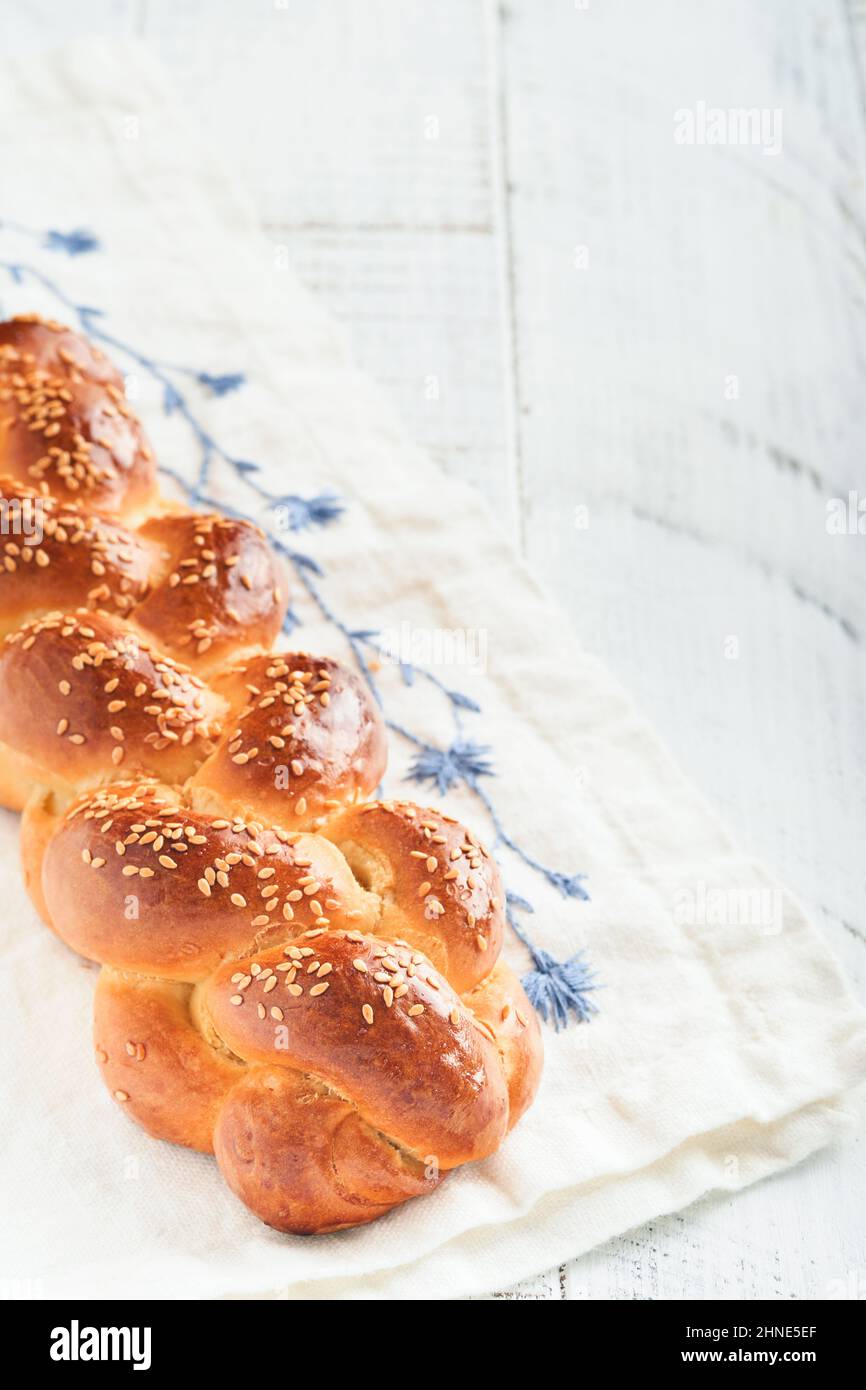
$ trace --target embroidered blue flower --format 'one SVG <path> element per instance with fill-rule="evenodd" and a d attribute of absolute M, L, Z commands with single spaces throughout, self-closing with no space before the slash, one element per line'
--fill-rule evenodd
<path fill-rule="evenodd" d="M 61 232 L 53 229 L 46 232 L 44 239 L 44 245 L 50 250 L 63 252 L 71 256 L 77 256 L 90 253 L 100 248 L 100 242 L 93 234 L 86 230 L 78 228 L 68 232 Z"/>
<path fill-rule="evenodd" d="M 428 744 L 416 755 L 406 777 L 419 783 L 430 782 L 436 785 L 440 793 L 444 795 L 455 784 L 463 780 L 473 790 L 479 777 L 493 775 L 493 769 L 488 759 L 489 748 L 470 741 L 458 740 L 446 750 L 438 749 Z"/>
<path fill-rule="evenodd" d="M 221 375 L 212 375 L 206 372 L 196 373 L 196 380 L 214 395 L 220 397 L 238 390 L 246 383 L 246 377 L 241 373 L 232 373 Z"/>
<path fill-rule="evenodd" d="M 578 1022 L 587 1022 L 598 1008 L 588 996 L 598 988 L 593 973 L 580 951 L 564 962 L 560 962 L 543 949 L 536 947 L 532 950 L 534 969 L 524 976 L 522 982 L 528 998 L 536 1010 L 545 1021 L 552 1021 L 557 1032 L 569 1023 L 571 1014 Z"/>
<path fill-rule="evenodd" d="M 287 495 L 270 499 L 276 510 L 276 522 L 281 530 L 300 531 L 309 528 L 328 525 L 340 517 L 345 509 L 344 501 L 334 492 L 324 492 L 311 498 L 306 498 L 296 495 Z"/>

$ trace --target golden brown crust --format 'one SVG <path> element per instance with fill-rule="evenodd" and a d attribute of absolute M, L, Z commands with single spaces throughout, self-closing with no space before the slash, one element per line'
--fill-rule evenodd
<path fill-rule="evenodd" d="M 45 786 L 38 786 L 33 790 L 22 810 L 20 842 L 20 854 L 25 888 L 42 920 L 51 928 L 52 924 L 45 898 L 42 882 L 42 869 L 46 851 L 60 823 L 61 811 L 56 794 Z"/>
<path fill-rule="evenodd" d="M 372 1221 L 403 1201 L 433 1191 L 444 1174 L 432 1164 L 424 1167 L 366 1124 L 353 1107 L 312 1077 L 276 1068 L 255 1068 L 231 1091 L 219 1115 L 213 1145 L 222 1174 L 233 1191 L 260 1219 L 279 1230 L 300 1234 L 323 1233 Z"/>
<path fill-rule="evenodd" d="M 531 1005 L 518 979 L 506 964 L 500 959 L 487 977 L 463 998 L 464 1004 L 482 1024 L 486 1024 L 493 1035 L 500 1055 L 509 1093 L 509 1130 L 516 1123 L 532 1102 L 539 1084 L 543 1063 L 543 1047 L 538 1017 Z"/>
<path fill-rule="evenodd" d="M 466 827 L 439 811 L 420 807 L 408 801 L 385 801 L 363 804 L 333 818 L 322 831 L 340 847 L 358 878 L 381 897 L 383 904 L 382 929 L 423 950 L 462 993 L 486 976 L 499 956 L 504 926 L 504 892 L 497 866 L 484 847 Z"/>
<path fill-rule="evenodd" d="M 99 789 L 73 801 L 57 826 L 48 825 L 55 809 L 34 796 L 28 838 L 45 851 L 40 883 L 55 930 L 74 948 L 106 963 L 96 1005 L 98 1056 L 107 1084 L 122 1108 L 155 1136 L 215 1152 L 227 1181 L 253 1211 L 280 1230 L 325 1231 L 373 1219 L 397 1203 L 431 1189 L 449 1169 L 493 1152 L 535 1094 L 542 1064 L 538 1022 L 514 974 L 498 962 L 461 995 L 454 985 L 477 972 L 477 957 L 463 952 L 463 925 L 441 913 L 430 927 L 417 892 L 400 919 L 417 938 L 430 936 L 446 917 L 442 974 L 414 942 L 387 936 L 388 898 L 397 876 L 360 886 L 337 847 L 322 837 L 203 813 L 188 806 L 184 792 L 148 779 Z M 403 803 L 346 815 L 356 851 L 366 832 L 356 818 L 374 826 L 367 843 L 399 859 L 419 831 L 426 846 L 457 848 L 474 861 L 485 856 L 464 826 Z M 253 916 L 252 900 L 265 890 L 267 911 Z M 487 868 L 484 892 L 499 886 L 497 876 Z M 475 895 L 479 889 L 458 877 L 463 892 Z"/>
<path fill-rule="evenodd" d="M 0 634 L 5 635 L 42 613 L 81 606 L 102 609 L 125 617 L 148 592 L 151 570 L 159 557 L 155 547 L 144 544 L 137 534 L 113 519 L 76 504 L 41 495 L 39 491 L 9 477 L 1 477 L 0 496 L 6 508 L 0 572 Z"/>
<path fill-rule="evenodd" d="M 260 530 L 249 523 L 155 504 L 152 459 L 123 396 L 120 375 L 100 353 L 61 325 L 31 317 L 0 325 L 0 472 L 0 530 L 0 803 L 22 809 L 22 860 L 28 890 L 44 919 L 70 947 L 103 965 L 95 1002 L 96 1058 L 115 1101 L 150 1134 L 214 1154 L 229 1185 L 255 1213 L 280 1230 L 315 1232 L 359 1224 L 435 1187 L 448 1169 L 492 1153 L 536 1092 L 542 1061 L 538 1022 L 516 977 L 500 961 L 505 899 L 496 865 L 472 833 L 450 817 L 405 801 L 364 803 L 380 781 L 387 760 L 383 721 L 366 683 L 329 658 L 269 651 L 287 609 L 284 574 Z"/>
<path fill-rule="evenodd" d="M 135 624 L 179 659 L 200 672 L 215 670 L 245 653 L 269 649 L 279 633 L 288 604 L 286 576 L 261 531 L 247 521 L 193 513 L 159 515 L 144 524 L 137 533 L 140 541 L 158 548 L 164 556 L 165 574 L 134 612 Z"/>
<path fill-rule="evenodd" d="M 301 653 L 278 653 L 243 662 L 212 682 L 213 689 L 232 704 L 233 710 L 213 756 L 192 780 L 194 795 L 210 798 L 240 814 L 258 816 L 291 829 L 315 826 L 340 806 L 366 796 L 375 788 L 384 770 L 387 752 L 382 718 L 368 690 L 356 676 L 334 660 Z"/>
<path fill-rule="evenodd" d="M 268 650 L 280 630 L 288 602 L 284 571 L 259 528 L 249 522 L 180 511 L 161 514 L 135 530 L 87 506 L 47 496 L 11 477 L 0 477 L 3 535 L 0 539 L 0 636 L 47 612 L 80 606 L 130 618 L 145 641 L 158 644 L 163 651 L 203 674 L 243 655 Z"/>
<path fill-rule="evenodd" d="M 127 405 L 120 376 L 92 346 L 61 325 L 33 316 L 24 316 L 0 325 L 0 471 L 66 500 L 80 496 L 93 505 L 122 514 L 138 513 L 152 502 L 155 485 L 155 465 L 139 421 Z"/>
<path fill-rule="evenodd" d="M 46 850 L 40 879 L 47 913 L 66 943 L 82 955 L 114 967 L 185 981 L 203 980 L 225 961 L 234 959 L 276 939 L 282 942 L 319 924 L 350 928 L 373 923 L 378 908 L 375 900 L 361 890 L 338 851 L 323 838 L 190 810 L 181 791 L 150 781 L 114 784 L 86 795 L 72 804 Z"/>
<path fill-rule="evenodd" d="M 377 937 L 324 930 L 219 970 L 205 988 L 205 1004 L 217 1032 L 232 1051 L 255 1063 L 276 1061 L 316 1075 L 353 1104 L 368 1123 L 419 1158 L 431 1153 L 442 1169 L 485 1156 L 497 1147 L 508 1126 L 508 1098 L 500 1061 L 488 1032 L 476 1025 L 456 994 L 421 953 Z"/>
<path fill-rule="evenodd" d="M 88 378 L 98 384 L 122 389 L 124 384 L 122 375 L 106 354 L 84 337 L 60 322 L 35 314 L 22 314 L 0 323 L 0 352 L 12 350 L 31 359 L 33 367 L 74 383 L 78 377 Z"/>
<path fill-rule="evenodd" d="M 242 1064 L 225 1050 L 211 1045 L 191 1022 L 192 986 L 136 974 L 122 974 L 106 968 L 100 974 L 94 1001 L 94 1038 L 96 1057 L 105 1084 L 118 1104 L 151 1135 L 209 1153 L 218 1112 L 230 1089 L 245 1072 Z"/>
<path fill-rule="evenodd" d="M 45 780 L 73 791 L 115 778 L 153 770 L 171 783 L 183 781 L 210 752 L 222 705 L 191 673 L 143 642 L 126 625 L 107 615 L 78 610 L 47 615 L 9 635 L 0 649 L 0 744 L 45 768 Z"/>

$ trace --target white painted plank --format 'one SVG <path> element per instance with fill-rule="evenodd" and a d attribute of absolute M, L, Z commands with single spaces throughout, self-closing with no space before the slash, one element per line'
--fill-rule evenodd
<path fill-rule="evenodd" d="M 409 230 L 299 230 L 284 226 L 267 228 L 268 235 L 287 247 L 295 270 L 349 328 L 355 356 L 393 400 L 410 432 L 447 470 L 483 489 L 500 518 L 509 525 L 516 493 L 514 476 L 506 466 L 507 449 L 500 337 L 500 302 L 490 234 Z"/>
<path fill-rule="evenodd" d="M 126 39 L 137 32 L 143 0 L 76 0 L 76 4 L 58 5 L 49 0 L 27 0 L 26 4 L 3 4 L 0 8 L 0 53 L 33 55 L 47 46 L 57 46 L 86 34 L 99 34 Z"/>
<path fill-rule="evenodd" d="M 305 227 L 489 230 L 489 183 L 483 5 L 477 0 L 408 1 L 368 0 L 363 6 L 348 0 L 289 0 L 284 4 L 239 4 L 234 0 L 147 0 L 144 34 L 183 84 L 197 127 L 241 173 L 263 222 Z"/>
<path fill-rule="evenodd" d="M 408 429 L 447 469 L 482 488 L 502 523 L 516 530 L 516 481 L 509 463 L 503 311 L 492 191 L 493 141 L 487 17 L 483 0 L 376 1 L 361 7 L 347 0 L 320 5 L 304 0 L 271 6 L 240 6 L 223 0 L 147 0 L 144 34 L 181 83 L 196 125 L 220 150 L 229 171 L 240 170 L 271 243 L 284 248 L 300 276 L 348 326 L 356 358 L 394 398 Z"/>
<path fill-rule="evenodd" d="M 744 842 L 766 857 L 815 909 L 861 996 L 866 996 L 861 835 L 866 800 L 862 756 L 866 538 L 826 535 L 827 498 L 861 484 L 866 429 L 862 385 L 866 322 L 863 310 L 863 110 L 843 13 L 834 5 L 532 5 L 520 0 L 499 12 L 516 335 L 520 469 L 526 549 L 591 646 L 606 657 Z M 854 1139 L 787 1176 L 656 1223 L 572 1264 L 566 1281 L 568 1297 L 816 1297 L 853 1269 L 865 1267 L 862 1128 Z M 677 147 L 672 138 L 674 110 L 700 101 L 783 109 L 784 153 Z M 726 400 L 725 377 L 738 376 L 739 398 Z M 588 505 L 589 529 L 576 529 L 574 511 Z M 730 636 L 740 643 L 736 660 L 725 655 Z"/>

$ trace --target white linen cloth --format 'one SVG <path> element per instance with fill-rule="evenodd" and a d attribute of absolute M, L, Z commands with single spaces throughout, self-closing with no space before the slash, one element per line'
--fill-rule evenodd
<path fill-rule="evenodd" d="M 17 818 L 3 812 L 0 836 L 5 1006 L 0 1015 L 3 1058 L 2 1292 L 51 1296 L 442 1297 L 503 1287 L 713 1190 L 737 1188 L 790 1164 L 829 1141 L 852 1110 L 850 1091 L 866 1072 L 866 1025 L 821 937 L 761 866 L 738 850 L 600 663 L 582 650 L 471 491 L 443 475 L 405 439 L 370 382 L 353 370 L 339 333 L 255 232 L 247 209 L 208 151 L 196 147 L 155 65 L 138 47 L 95 41 L 2 70 L 0 262 L 36 267 L 74 303 L 104 310 L 103 328 L 151 358 L 208 371 L 245 373 L 244 388 L 218 397 L 171 371 L 197 417 L 228 452 L 260 464 L 269 489 L 311 496 L 332 486 L 349 504 L 338 524 L 287 539 L 321 563 L 326 601 L 352 629 L 483 630 L 487 635 L 487 674 L 459 668 L 443 674 L 483 707 L 464 716 L 466 737 L 491 748 L 496 777 L 482 780 L 506 828 L 538 859 L 562 871 L 586 873 L 591 903 L 565 898 L 504 850 L 500 861 L 509 887 L 533 901 L 536 914 L 521 918 L 536 943 L 561 960 L 586 947 L 602 987 L 592 1022 L 545 1034 L 546 1068 L 538 1100 L 496 1157 L 451 1176 L 436 1193 L 358 1231 L 313 1239 L 286 1238 L 261 1226 L 228 1192 L 211 1159 L 150 1140 L 122 1115 L 104 1091 L 91 1056 L 91 995 L 96 975 L 42 928 L 24 893 L 17 864 Z M 192 477 L 198 450 L 182 417 L 166 415 L 150 373 L 116 353 L 162 461 Z M 438 747 L 454 734 L 447 700 L 422 678 L 407 687 L 394 667 L 378 672 L 390 716 Z M 443 804 L 492 841 L 488 813 L 465 786 L 443 796 L 403 781 L 413 750 L 394 735 L 386 791 Z M 3 314 L 34 308 L 68 320 L 74 312 L 29 274 L 0 271 Z M 344 639 L 301 595 L 299 645 L 347 657 Z M 32 230 L 91 228 L 102 249 L 73 257 L 45 248 Z M 209 490 L 267 523 L 248 487 L 217 460 Z M 763 889 L 770 909 L 738 925 L 736 904 Z M 523 972 L 527 953 L 511 938 L 507 954 Z"/>

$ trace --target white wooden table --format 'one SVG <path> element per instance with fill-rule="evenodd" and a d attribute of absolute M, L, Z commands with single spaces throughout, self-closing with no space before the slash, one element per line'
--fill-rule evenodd
<path fill-rule="evenodd" d="M 0 7 L 0 43 L 8 52 L 92 31 L 141 36 L 171 69 L 194 118 L 246 184 L 267 237 L 349 328 L 359 360 L 394 396 L 412 432 L 447 469 L 475 482 L 564 607 L 585 642 L 607 659 L 745 844 L 767 859 L 811 907 L 860 995 L 866 999 L 866 915 L 863 908 L 866 536 L 827 534 L 827 500 L 866 490 L 866 213 L 864 209 L 866 0 L 655 0 L 365 0 L 81 0 L 69 6 Z M 862 1133 L 763 1185 L 662 1219 L 500 1298 L 814 1298 L 866 1293 L 866 1165 Z M 782 111 L 782 151 L 676 143 L 674 112 L 699 105 Z"/>

